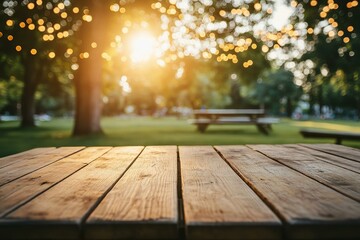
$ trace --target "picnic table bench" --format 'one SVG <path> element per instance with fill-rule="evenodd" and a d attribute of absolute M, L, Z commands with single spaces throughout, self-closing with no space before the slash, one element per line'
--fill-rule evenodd
<path fill-rule="evenodd" d="M 85 147 L 38 148 L 0 159 L 0 239 L 360 239 L 360 150 L 332 144 L 288 145 L 211 146 Z"/>
<path fill-rule="evenodd" d="M 239 124 L 256 125 L 257 129 L 261 132 L 267 135 L 271 129 L 271 124 L 279 122 L 279 120 L 275 118 L 266 117 L 264 109 L 203 109 L 199 110 L 194 110 L 193 113 L 195 119 L 191 119 L 188 121 L 192 124 L 197 125 L 197 129 L 201 132 L 205 132 L 205 131 L 209 125 L 218 125 Z"/>
<path fill-rule="evenodd" d="M 318 138 L 334 138 L 336 144 L 341 144 L 341 143 L 343 139 L 352 140 L 360 140 L 360 133 L 342 132 L 336 131 L 338 132 L 332 131 L 328 131 L 312 129 L 303 129 L 299 131 L 303 137 Z"/>

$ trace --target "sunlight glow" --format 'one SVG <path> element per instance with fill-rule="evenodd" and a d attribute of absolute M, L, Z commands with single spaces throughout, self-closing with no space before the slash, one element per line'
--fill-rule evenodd
<path fill-rule="evenodd" d="M 135 63 L 148 61 L 155 53 L 156 44 L 157 42 L 155 38 L 151 33 L 147 32 L 138 32 L 131 37 L 130 47 L 131 51 L 130 53 L 131 55 L 131 60 Z"/>

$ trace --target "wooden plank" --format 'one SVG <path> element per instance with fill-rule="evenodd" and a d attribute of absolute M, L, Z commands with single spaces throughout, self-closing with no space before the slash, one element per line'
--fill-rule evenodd
<path fill-rule="evenodd" d="M 164 146 L 158 147 L 152 146 L 145 149 L 137 160 L 119 181 L 90 216 L 85 226 L 85 239 L 178 239 L 177 224 L 178 219 L 177 208 L 177 150 L 176 146 Z"/>
<path fill-rule="evenodd" d="M 335 190 L 340 192 L 357 201 L 360 201 L 360 175 L 354 172 L 328 163 L 317 159 L 309 153 L 282 145 L 250 145 L 251 148 L 260 152 L 273 159 L 275 159 L 283 164 L 296 170 L 311 178 L 316 180 Z"/>
<path fill-rule="evenodd" d="M 317 150 L 328 153 L 338 156 L 355 161 L 360 162 L 360 149 L 351 148 L 346 146 L 333 144 L 300 144 L 303 146 Z"/>
<path fill-rule="evenodd" d="M 216 148 L 221 154 L 244 180 L 261 196 L 284 221 L 284 239 L 360 239 L 360 203 L 357 202 L 296 171 L 285 166 L 255 151 L 244 146 L 220 146 Z M 294 155 L 287 155 L 283 152 L 279 153 L 291 159 Z"/>
<path fill-rule="evenodd" d="M 46 152 L 49 152 L 55 149 L 55 147 L 50 147 L 46 148 L 35 148 L 30 150 L 15 154 L 0 158 L 0 168 L 7 166 L 19 161 L 23 161 L 34 158 L 37 155 L 42 154 Z"/>
<path fill-rule="evenodd" d="M 323 152 L 309 148 L 296 144 L 287 144 L 286 147 L 293 148 L 294 150 L 303 152 L 311 155 L 314 159 L 326 162 L 355 172 L 360 173 L 360 162 L 352 161 L 348 159 L 337 156 Z"/>
<path fill-rule="evenodd" d="M 4 167 L 0 169 L 0 186 L 12 181 L 23 176 L 43 167 L 44 167 L 65 157 L 83 149 L 85 147 L 61 147 L 49 152 L 44 152 L 41 154 L 37 155 L 32 158 L 25 161 L 17 161 L 10 165 Z"/>
<path fill-rule="evenodd" d="M 26 204 L 22 206 L 15 211 L 8 215 L 0 221 L 0 236 L 6 236 L 6 238 L 17 239 L 80 239 L 80 225 L 105 194 L 126 170 L 143 148 L 141 147 L 119 147 L 114 148 L 72 175 Z"/>
<path fill-rule="evenodd" d="M 277 239 L 281 238 L 281 223 L 275 215 L 265 204 L 227 164 L 216 152 L 212 147 L 206 146 L 198 146 L 194 147 L 179 147 L 181 170 L 184 211 L 184 215 L 186 227 L 186 234 L 188 239 Z"/>
<path fill-rule="evenodd" d="M 53 186 L 57 183 L 70 175 L 98 157 L 110 149 L 109 147 L 91 147 L 65 158 L 29 174 L 15 180 L 1 187 L 0 188 L 0 217 L 3 217 L 7 214 Z"/>

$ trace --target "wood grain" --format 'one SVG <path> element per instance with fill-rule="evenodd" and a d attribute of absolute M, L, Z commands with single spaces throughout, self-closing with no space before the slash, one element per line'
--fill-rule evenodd
<path fill-rule="evenodd" d="M 49 152 L 45 152 L 41 154 L 36 155 L 32 158 L 25 161 L 17 161 L 10 165 L 4 167 L 0 169 L 0 186 L 1 186 L 16 179 L 48 165 L 55 162 L 84 148 L 85 147 L 61 147 Z"/>
<path fill-rule="evenodd" d="M 106 151 L 110 149 L 109 147 L 91 147 L 65 158 L 29 174 L 15 180 L 1 187 L 0 188 L 0 217 L 2 217 L 19 206 L 30 200 L 37 195 L 48 189 L 58 182 L 65 178 L 90 162 L 97 158 Z"/>
<path fill-rule="evenodd" d="M 244 146 L 219 146 L 215 148 L 226 158 L 229 163 L 246 181 L 272 208 L 285 221 L 284 230 L 284 238 L 290 239 L 360 239 L 360 233 L 358 230 L 360 227 L 360 203 L 357 202 L 296 171 L 257 152 Z M 272 156 L 271 152 L 275 152 L 280 156 L 290 162 L 294 160 L 294 155 L 282 151 L 275 146 L 267 146 L 269 147 L 252 145 L 251 147 L 265 152 Z"/>
<path fill-rule="evenodd" d="M 346 146 L 333 144 L 300 144 L 303 146 L 317 150 L 328 153 L 344 158 L 359 162 L 360 162 L 360 151 L 359 149 L 351 148 Z"/>
<path fill-rule="evenodd" d="M 275 215 L 264 203 L 227 164 L 215 151 L 213 148 L 206 146 L 198 146 L 194 147 L 179 147 L 183 195 L 185 224 L 188 239 L 237 239 L 240 237 L 246 239 L 278 239 L 281 237 L 280 230 L 281 223 Z"/>
<path fill-rule="evenodd" d="M 215 149 L 209 146 L 179 147 L 179 154 L 175 146 L 141 147 L 73 147 L 37 149 L 9 156 L 11 163 L 0 160 L 0 181 L 4 182 L 0 188 L 0 239 L 221 239 L 360 239 L 359 163 L 356 159 L 358 150 L 329 144 L 301 145 L 279 145 L 220 146 Z"/>
<path fill-rule="evenodd" d="M 353 161 L 345 158 L 340 157 L 327 153 L 316 150 L 303 146 L 296 144 L 287 144 L 286 147 L 291 148 L 297 151 L 303 152 L 310 155 L 315 159 L 317 160 L 326 162 L 355 172 L 360 173 L 360 162 Z"/>
<path fill-rule="evenodd" d="M 316 158 L 307 152 L 282 145 L 250 145 L 250 147 L 262 153 L 271 158 L 275 159 L 283 164 L 296 170 L 311 178 L 316 180 L 335 190 L 340 192 L 349 197 L 357 201 L 360 201 L 360 174 L 348 170 L 323 161 Z"/>
<path fill-rule="evenodd" d="M 131 167 L 107 195 L 91 215 L 86 223 L 85 230 L 85 239 L 177 239 L 177 222 L 178 218 L 177 211 L 177 150 L 176 146 L 165 146 L 157 147 L 154 146 L 146 148 Z"/>
<path fill-rule="evenodd" d="M 31 239 L 55 239 L 76 239 L 80 238 L 80 224 L 92 209 L 123 173 L 141 151 L 143 147 L 122 147 L 114 148 L 103 154 L 111 148 L 103 148 L 103 152 L 95 151 L 100 157 L 72 175 L 8 215 L 0 223 L 0 235 L 20 239 L 24 238 Z M 13 231 L 7 227 L 11 222 L 15 222 L 18 227 L 21 231 Z M 86 160 L 82 161 L 79 158 L 80 163 Z M 77 160 L 74 158 L 70 161 Z"/>
<path fill-rule="evenodd" d="M 0 158 L 0 168 L 7 166 L 19 161 L 26 161 L 26 160 L 34 158 L 37 155 L 41 154 L 55 150 L 55 147 L 49 147 L 47 148 L 36 148 L 26 151 L 15 154 Z"/>

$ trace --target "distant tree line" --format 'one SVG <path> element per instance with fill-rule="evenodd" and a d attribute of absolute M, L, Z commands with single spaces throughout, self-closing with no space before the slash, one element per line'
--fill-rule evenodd
<path fill-rule="evenodd" d="M 321 110 L 327 105 L 335 114 L 360 116 L 360 46 L 359 37 L 360 9 L 357 1 L 288 1 L 294 10 L 290 23 L 279 30 L 275 29 L 269 20 L 274 10 L 273 2 L 265 0 L 244 1 L 192 1 L 185 5 L 178 1 L 142 1 L 138 0 L 104 1 L 89 0 L 85 1 L 55 0 L 47 1 L 5 0 L 0 9 L 0 109 L 2 114 L 20 114 L 22 127 L 35 126 L 34 113 L 75 116 L 74 135 L 101 133 L 100 119 L 103 114 L 110 115 L 126 112 L 129 105 L 137 113 L 153 113 L 160 109 L 181 106 L 193 108 L 230 108 L 263 107 L 272 113 L 291 116 L 299 100 L 309 102 L 308 114 L 313 114 L 316 105 Z M 167 39 L 166 49 L 149 63 L 136 63 L 129 61 L 127 35 L 138 28 L 150 28 L 156 35 Z M 288 57 L 279 64 L 275 56 L 279 50 Z"/>

